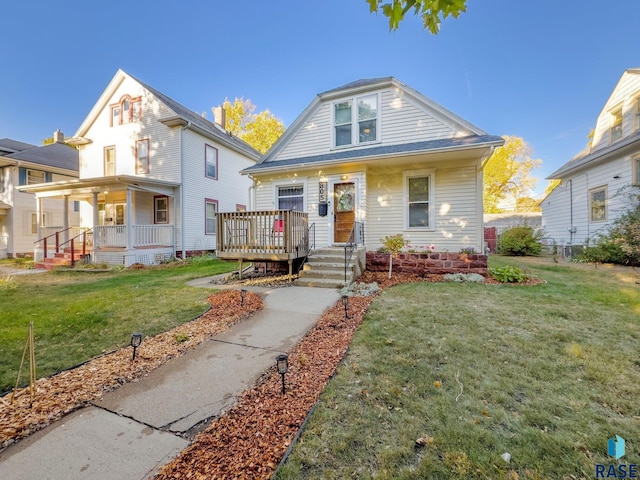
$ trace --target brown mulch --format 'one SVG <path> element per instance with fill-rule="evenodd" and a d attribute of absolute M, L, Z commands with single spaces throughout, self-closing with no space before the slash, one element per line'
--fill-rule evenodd
<path fill-rule="evenodd" d="M 80 366 L 36 381 L 35 399 L 31 402 L 29 388 L 23 388 L 0 398 L 0 451 L 17 440 L 45 427 L 66 414 L 81 407 L 123 384 L 147 375 L 150 371 L 193 348 L 210 338 L 222 332 L 263 307 L 263 302 L 259 295 L 248 291 L 242 307 L 238 290 L 226 290 L 209 296 L 208 301 L 212 308 L 196 319 L 153 337 L 144 338 L 142 345 L 137 349 L 136 359 L 132 362 L 132 348 L 128 347 L 93 359 Z"/>
<path fill-rule="evenodd" d="M 311 409 L 342 360 L 361 321 L 374 297 L 353 297 L 349 299 L 349 316 L 346 320 L 341 301 L 324 313 L 314 328 L 289 354 L 289 371 L 286 375 L 286 394 L 281 394 L 281 378 L 272 366 L 257 385 L 244 392 L 234 407 L 216 420 L 194 439 L 193 443 L 177 458 L 163 467 L 155 479 L 211 479 L 218 478 L 255 479 L 271 477 Z M 12 404 L 10 394 L 0 400 L 0 451 L 18 439 L 26 436 L 121 385 L 146 375 L 153 369 L 233 325 L 264 306 L 258 294 L 247 292 L 244 307 L 240 307 L 238 290 L 226 290 L 210 296 L 211 310 L 195 320 L 152 338 L 145 338 L 134 363 L 131 359 L 130 347 L 92 360 L 79 367 L 38 381 L 36 398 L 30 407 L 29 388 L 19 390 Z M 425 276 L 394 274 L 390 280 L 386 272 L 366 272 L 358 279 L 360 283 L 377 282 L 381 289 L 408 282 L 443 282 L 444 275 L 429 275 Z M 187 335 L 188 341 L 177 341 Z M 485 283 L 500 283 L 488 279 Z"/>

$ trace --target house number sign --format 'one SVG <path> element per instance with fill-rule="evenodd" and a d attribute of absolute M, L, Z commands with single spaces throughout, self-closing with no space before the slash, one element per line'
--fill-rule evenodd
<path fill-rule="evenodd" d="M 319 202 L 322 203 L 327 203 L 327 182 L 319 182 Z"/>

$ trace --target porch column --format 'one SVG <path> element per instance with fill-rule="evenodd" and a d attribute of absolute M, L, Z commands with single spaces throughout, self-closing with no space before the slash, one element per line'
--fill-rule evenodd
<path fill-rule="evenodd" d="M 69 233 L 67 229 L 69 228 L 69 196 L 64 194 L 63 207 L 63 224 L 62 226 L 64 231 L 62 241 L 65 242 L 69 239 Z"/>
<path fill-rule="evenodd" d="M 132 203 L 132 193 L 131 189 L 127 188 L 126 193 L 126 214 L 127 236 L 127 250 L 129 251 L 134 248 L 134 233 L 133 226 Z"/>
<path fill-rule="evenodd" d="M 36 205 L 36 215 L 37 217 L 36 221 L 37 229 L 37 238 L 40 239 L 41 237 L 41 231 L 43 216 L 42 218 L 43 212 L 43 202 L 42 198 L 38 197 L 37 196 Z"/>
<path fill-rule="evenodd" d="M 98 234 L 99 218 L 98 193 L 99 192 L 93 192 L 92 196 L 93 196 L 92 200 L 93 206 L 92 219 L 92 223 L 93 239 L 94 249 L 98 248 L 99 246 L 100 235 Z"/>

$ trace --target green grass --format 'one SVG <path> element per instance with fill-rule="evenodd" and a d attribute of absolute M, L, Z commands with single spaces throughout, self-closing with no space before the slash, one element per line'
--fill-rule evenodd
<path fill-rule="evenodd" d="M 555 264 L 547 259 L 491 257 L 490 266 L 515 265 L 548 282 L 538 286 L 489 285 L 466 283 L 423 283 L 399 285 L 385 291 L 373 302 L 341 368 L 324 393 L 285 466 L 279 469 L 275 478 L 360 479 L 422 479 L 479 478 L 484 479 L 595 478 L 595 463 L 612 463 L 607 454 L 607 439 L 618 434 L 627 440 L 627 454 L 621 461 L 639 464 L 640 416 L 640 366 L 638 351 L 640 336 L 640 277 L 631 269 Z M 415 446 L 418 438 L 426 439 L 425 447 Z M 509 464 L 500 456 L 507 452 L 512 456 Z"/>
<path fill-rule="evenodd" d="M 197 317 L 207 309 L 206 298 L 212 290 L 186 286 L 188 280 L 230 271 L 237 268 L 237 263 L 197 257 L 192 261 L 163 267 L 113 272 L 95 272 L 90 270 L 78 272 L 53 272 L 29 275 L 0 276 L 0 391 L 6 391 L 15 385 L 23 350 L 27 339 L 29 322 L 34 321 L 36 362 L 38 378 L 80 363 L 102 353 L 127 345 L 132 331 L 141 331 L 146 335 L 154 335 Z M 21 374 L 21 385 L 28 380 L 28 363 Z"/>

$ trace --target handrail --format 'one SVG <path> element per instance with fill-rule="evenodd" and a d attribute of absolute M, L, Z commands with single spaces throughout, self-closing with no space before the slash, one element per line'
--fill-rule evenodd
<path fill-rule="evenodd" d="M 82 237 L 82 258 L 86 257 L 86 237 L 89 232 L 92 232 L 92 229 L 88 228 L 77 235 L 59 245 L 62 246 L 70 242 L 71 246 L 71 267 L 75 266 L 75 247 L 74 243 L 76 238 Z"/>
<path fill-rule="evenodd" d="M 56 253 L 59 253 L 60 246 L 60 242 L 59 235 L 72 229 L 78 227 L 67 227 L 66 229 L 60 230 L 54 233 L 36 240 L 32 243 L 36 244 L 44 240 L 43 250 L 44 258 L 47 258 L 47 254 L 48 250 L 47 245 L 47 239 L 51 237 L 55 237 L 56 245 Z"/>
<path fill-rule="evenodd" d="M 364 246 L 364 223 L 356 221 L 353 225 L 351 230 L 347 241 L 344 248 L 345 255 L 344 274 L 344 278 L 345 284 L 347 281 L 347 269 L 354 251 L 356 247 L 360 244 L 360 240 Z"/>
<path fill-rule="evenodd" d="M 300 270 L 302 269 L 308 258 L 309 254 L 311 250 L 315 249 L 315 223 L 311 223 L 308 228 L 306 234 L 305 238 L 303 240 L 303 245 L 306 245 L 306 249 L 304 253 L 304 257 L 300 263 L 297 270 L 296 274 L 299 274 Z"/>

